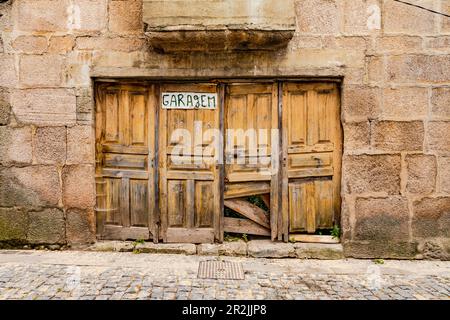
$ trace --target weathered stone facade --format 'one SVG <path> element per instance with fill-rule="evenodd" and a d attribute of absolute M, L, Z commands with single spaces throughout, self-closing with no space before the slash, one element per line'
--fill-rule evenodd
<path fill-rule="evenodd" d="M 287 48 L 273 51 L 161 53 L 153 51 L 146 38 L 141 0 L 8 0 L 0 5 L 0 241 L 19 243 L 74 243 L 95 241 L 94 134 L 94 114 L 93 81 L 95 77 L 107 78 L 166 77 L 188 78 L 205 77 L 330 77 L 342 79 L 342 123 L 344 135 L 342 169 L 342 238 L 346 257 L 449 258 L 450 251 L 450 19 L 390 0 L 295 0 L 296 31 Z M 424 0 L 419 3 L 426 7 L 450 14 L 448 1 Z M 272 1 L 273 6 L 282 6 L 282 1 Z"/>

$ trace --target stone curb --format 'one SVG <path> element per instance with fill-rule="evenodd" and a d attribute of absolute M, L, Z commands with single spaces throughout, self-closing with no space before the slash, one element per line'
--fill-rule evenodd
<path fill-rule="evenodd" d="M 269 240 L 254 240 L 247 242 L 240 240 L 215 244 L 175 244 L 161 243 L 155 244 L 151 242 L 138 243 L 129 241 L 99 241 L 86 249 L 90 251 L 98 251 L 146 253 L 199 255 L 208 256 L 245 256 L 257 258 L 292 258 L 329 260 L 344 259 L 343 248 L 341 244 L 297 243 L 293 243 L 273 242 Z"/>

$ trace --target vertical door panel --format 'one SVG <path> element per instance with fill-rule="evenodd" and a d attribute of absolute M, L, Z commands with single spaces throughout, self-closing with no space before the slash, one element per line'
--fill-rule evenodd
<path fill-rule="evenodd" d="M 226 98 L 226 122 L 225 126 L 227 131 L 225 156 L 227 160 L 226 166 L 225 179 L 229 182 L 272 180 L 272 167 L 271 129 L 278 127 L 276 111 L 277 109 L 276 90 L 276 86 L 272 84 L 234 84 L 228 86 Z"/>
<path fill-rule="evenodd" d="M 167 203 L 168 225 L 169 228 L 174 227 L 183 227 L 186 215 L 186 209 L 185 205 L 186 199 L 186 180 L 167 180 L 168 196 Z M 160 199 L 163 201 L 165 199 Z"/>
<path fill-rule="evenodd" d="M 282 115 L 282 152 L 283 156 L 282 165 L 282 197 L 283 227 L 279 234 L 279 238 L 283 237 L 287 241 L 289 233 L 302 232 L 313 233 L 319 229 L 330 229 L 338 221 L 340 212 L 340 173 L 341 139 L 339 108 L 339 95 L 337 85 L 330 83 L 283 83 Z"/>
<path fill-rule="evenodd" d="M 214 215 L 213 217 L 214 209 L 214 203 L 215 199 L 213 193 L 210 193 L 214 186 L 214 182 L 210 181 L 197 181 L 195 184 L 195 215 L 196 219 L 195 224 L 196 227 L 205 227 L 212 226 L 214 221 Z"/>
<path fill-rule="evenodd" d="M 96 97 L 96 143 L 97 217 L 98 237 L 105 239 L 148 239 L 156 233 L 154 218 L 155 188 L 154 161 L 155 107 L 154 87 L 131 85 L 101 84 L 97 86 Z"/>
<path fill-rule="evenodd" d="M 138 227 L 148 227 L 149 203 L 149 199 L 148 194 L 149 192 L 148 187 L 148 183 L 146 180 L 131 179 L 129 188 L 130 192 L 130 206 L 131 226 Z"/>
<path fill-rule="evenodd" d="M 274 83 L 241 83 L 228 85 L 225 97 L 225 155 L 226 162 L 225 167 L 225 198 L 232 200 L 227 200 L 228 206 L 232 206 L 234 210 L 247 217 L 253 217 L 260 222 L 257 215 L 247 214 L 248 210 L 262 214 L 270 214 L 270 226 L 272 238 L 276 238 L 279 210 L 278 206 L 279 190 L 278 184 L 279 168 L 278 163 L 279 159 L 278 154 L 279 147 L 277 131 L 278 127 L 278 86 Z M 268 213 L 251 203 L 237 199 L 239 195 L 251 196 L 253 195 L 262 196 L 267 200 Z M 270 230 L 263 228 L 265 233 L 270 233 Z"/>
<path fill-rule="evenodd" d="M 104 142 L 119 143 L 119 97 L 120 91 L 116 89 L 117 90 L 110 90 L 105 93 L 105 103 L 104 107 L 103 112 L 105 119 L 105 125 L 104 129 L 105 133 L 105 137 Z"/>
<path fill-rule="evenodd" d="M 333 180 L 310 180 L 296 181 L 289 183 L 289 233 L 302 232 L 314 233 L 317 229 L 328 228 L 332 227 L 334 215 L 333 200 Z"/>
<path fill-rule="evenodd" d="M 131 139 L 130 144 L 132 145 L 147 146 L 147 141 L 148 119 L 147 110 L 145 102 L 145 95 L 138 93 L 134 93 L 130 95 L 130 121 Z"/>
<path fill-rule="evenodd" d="M 334 189 L 333 180 L 332 179 L 328 180 L 315 180 L 315 198 L 317 211 L 316 218 L 316 225 L 318 229 L 330 228 L 335 223 L 334 209 L 333 202 L 335 201 L 339 202 L 339 199 L 336 200 L 334 194 Z"/>
<path fill-rule="evenodd" d="M 283 104 L 283 112 L 286 113 L 287 125 L 289 129 L 287 133 L 288 135 L 288 147 L 290 151 L 296 147 L 300 147 L 304 146 L 307 140 L 307 128 L 308 124 L 307 117 L 306 91 L 297 91 L 289 94 L 288 99 L 288 105 Z M 296 106 L 290 109 L 289 106 Z"/>
<path fill-rule="evenodd" d="M 220 107 L 217 103 L 216 109 L 164 109 L 160 107 L 159 147 L 160 193 L 161 229 L 162 237 L 165 242 L 188 242 L 193 243 L 212 242 L 216 239 L 221 240 L 219 228 L 221 216 L 220 178 L 219 167 L 216 157 L 221 153 L 221 145 L 210 145 L 220 140 L 210 130 L 219 130 Z M 161 92 L 177 92 L 218 93 L 218 87 L 213 84 L 173 84 L 161 86 Z"/>
<path fill-rule="evenodd" d="M 106 214 L 106 224 L 119 225 L 121 224 L 121 219 L 119 207 L 120 207 L 120 197 L 121 183 L 121 179 L 113 178 L 108 178 L 103 181 L 106 182 L 105 188 L 106 187 L 105 193 L 106 201 L 106 205 L 105 209 L 107 209 Z"/>

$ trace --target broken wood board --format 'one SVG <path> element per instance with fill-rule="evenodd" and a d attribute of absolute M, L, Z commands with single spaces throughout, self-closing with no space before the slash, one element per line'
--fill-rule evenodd
<path fill-rule="evenodd" d="M 224 198 L 226 199 L 242 197 L 261 194 L 270 193 L 270 182 L 244 182 L 242 183 L 225 184 L 225 191 Z"/>
<path fill-rule="evenodd" d="M 248 234 L 253 235 L 270 236 L 270 230 L 259 225 L 250 220 L 246 219 L 236 218 L 224 217 L 224 231 L 226 232 Z"/>
<path fill-rule="evenodd" d="M 261 198 L 268 209 L 269 207 L 270 209 L 270 193 L 266 193 L 268 194 L 263 194 L 262 193 Z"/>
<path fill-rule="evenodd" d="M 266 215 L 266 213 L 264 210 L 249 202 L 241 199 L 230 199 L 224 201 L 224 205 L 229 208 L 239 213 L 249 219 L 253 221 L 266 228 L 270 229 L 270 223 L 269 219 Z"/>

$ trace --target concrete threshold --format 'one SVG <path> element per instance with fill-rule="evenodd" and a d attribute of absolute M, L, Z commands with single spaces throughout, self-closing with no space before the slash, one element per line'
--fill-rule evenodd
<path fill-rule="evenodd" d="M 310 259 L 333 260 L 344 258 L 343 249 L 341 243 L 332 244 L 310 243 L 295 243 L 273 242 L 269 240 L 252 240 L 247 242 L 240 240 L 213 244 L 200 244 L 176 243 L 160 243 L 156 244 L 151 242 L 113 241 L 99 241 L 87 248 L 90 251 L 115 252 L 154 253 L 179 254 L 192 255 L 215 256 L 235 256 L 261 258 L 289 258 Z"/>

